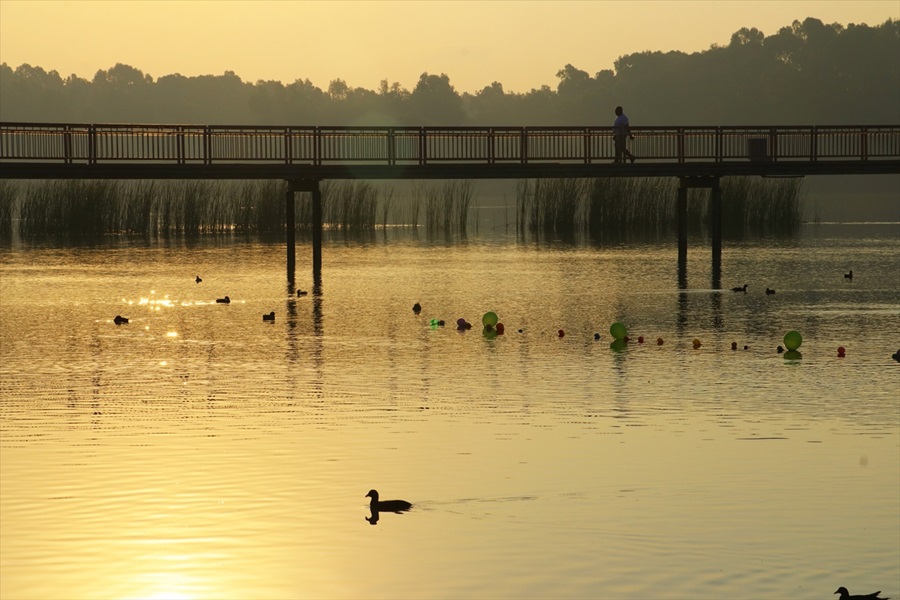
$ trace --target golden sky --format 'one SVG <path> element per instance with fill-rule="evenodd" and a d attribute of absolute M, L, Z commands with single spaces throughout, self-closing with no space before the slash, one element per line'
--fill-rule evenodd
<path fill-rule="evenodd" d="M 610 68 L 620 55 L 647 50 L 699 52 L 714 44 L 725 45 L 740 27 L 755 27 L 769 36 L 793 21 L 812 16 L 826 22 L 879 24 L 890 18 L 900 18 L 900 0 L 774 0 L 488 1 L 300 1 L 144 0 L 0 0 L 0 61 L 14 67 L 27 63 L 90 79 L 98 69 L 106 69 L 121 61 L 157 78 L 175 72 L 183 75 L 220 74 L 231 69 L 245 81 L 309 79 L 324 90 L 332 79 L 343 78 L 350 86 L 376 90 L 383 78 L 412 90 L 422 73 L 447 74 L 458 92 L 474 92 L 498 80 L 506 91 L 525 92 L 545 84 L 556 88 L 556 72 L 569 63 L 591 74 Z"/>

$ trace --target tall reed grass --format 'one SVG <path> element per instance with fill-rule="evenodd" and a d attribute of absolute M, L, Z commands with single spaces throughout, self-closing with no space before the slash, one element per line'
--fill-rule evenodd
<path fill-rule="evenodd" d="M 150 235 L 215 233 L 228 231 L 266 234 L 283 232 L 286 222 L 287 183 L 280 180 L 224 181 L 216 180 L 190 181 L 53 180 L 39 181 L 20 181 L 2 180 L 0 184 L 0 235 L 45 235 L 92 236 L 110 233 L 125 233 Z M 379 218 L 383 227 L 394 217 L 416 221 L 419 207 L 406 208 L 393 201 L 393 190 L 386 191 L 368 182 L 339 182 L 322 183 L 323 220 L 326 227 L 348 230 L 375 229 Z M 299 230 L 309 229 L 312 219 L 312 204 L 309 194 L 295 194 L 295 222 Z"/>
<path fill-rule="evenodd" d="M 672 178 L 599 178 L 591 180 L 567 179 L 521 180 L 517 183 L 516 194 L 518 230 L 566 237 L 586 233 L 595 238 L 615 236 L 620 237 L 625 234 L 659 235 L 675 229 L 676 223 L 676 204 L 678 181 Z M 793 230 L 801 224 L 803 212 L 802 179 L 763 179 L 746 177 L 722 178 L 720 185 L 723 229 L 731 233 L 755 230 Z M 709 190 L 691 189 L 688 194 L 688 226 L 694 228 L 702 228 L 710 222 Z"/>
<path fill-rule="evenodd" d="M 0 236 L 66 235 L 71 237 L 121 233 L 142 234 L 147 236 L 233 232 L 279 234 L 285 229 L 287 183 L 281 180 L 241 181 L 149 181 L 90 180 L 4 181 L 0 181 Z M 562 237 L 586 234 L 595 238 L 633 234 L 660 234 L 675 228 L 675 203 L 678 183 L 674 178 L 612 179 L 517 180 L 515 216 L 517 232 L 548 233 Z M 326 181 L 321 186 L 324 226 L 345 231 L 364 231 L 394 225 L 417 227 L 423 223 L 428 233 L 467 234 L 471 216 L 479 217 L 474 182 L 468 179 L 439 182 L 419 182 L 401 197 L 392 189 L 364 181 Z M 800 225 L 803 213 L 802 179 L 725 178 L 721 182 L 723 228 L 729 233 L 751 230 L 791 230 Z M 703 227 L 709 222 L 708 190 L 690 190 L 688 205 L 689 227 Z M 298 230 L 309 229 L 312 221 L 310 194 L 295 194 L 295 220 Z"/>
<path fill-rule="evenodd" d="M 469 214 L 475 194 L 474 182 L 470 180 L 451 180 L 441 183 L 421 184 L 415 188 L 414 201 L 424 206 L 424 218 L 426 231 L 431 233 L 440 232 L 460 234 L 464 235 L 467 231 Z"/>

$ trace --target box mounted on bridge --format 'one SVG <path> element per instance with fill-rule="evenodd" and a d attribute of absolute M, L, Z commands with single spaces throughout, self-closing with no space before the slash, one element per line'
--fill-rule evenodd
<path fill-rule="evenodd" d="M 747 141 L 748 156 L 751 161 L 756 162 L 764 162 L 769 160 L 768 153 L 768 138 L 764 137 L 757 137 L 755 138 L 749 138 Z"/>

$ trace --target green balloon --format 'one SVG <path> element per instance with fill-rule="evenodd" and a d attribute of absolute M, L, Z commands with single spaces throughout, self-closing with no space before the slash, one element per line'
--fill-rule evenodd
<path fill-rule="evenodd" d="M 483 314 L 482 322 L 485 327 L 494 327 L 498 322 L 498 315 L 494 312 L 490 311 Z"/>
<path fill-rule="evenodd" d="M 627 328 L 623 323 L 619 322 L 614 322 L 611 326 L 609 331 L 613 338 L 617 340 L 622 340 L 626 337 L 627 333 Z"/>
<path fill-rule="evenodd" d="M 787 350 L 797 350 L 801 346 L 802 342 L 802 337 L 800 333 L 794 330 L 793 330 L 786 333 L 784 337 L 784 344 Z"/>

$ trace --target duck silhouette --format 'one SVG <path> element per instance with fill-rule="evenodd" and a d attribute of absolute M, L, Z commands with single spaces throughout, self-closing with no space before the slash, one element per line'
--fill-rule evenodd
<path fill-rule="evenodd" d="M 129 323 L 129 319 L 118 315 L 114 318 L 114 322 L 116 325 L 127 324 Z"/>
<path fill-rule="evenodd" d="M 200 282 L 201 284 L 202 280 L 198 274 L 195 279 L 195 282 L 199 284 Z"/>
<path fill-rule="evenodd" d="M 262 316 L 263 321 L 273 321 L 274 323 L 275 317 L 275 312 L 273 311 L 271 312 Z"/>
<path fill-rule="evenodd" d="M 774 289 L 771 289 L 767 287 L 765 291 L 766 294 L 769 295 L 773 295 L 776 293 Z"/>
<path fill-rule="evenodd" d="M 748 285 L 749 284 L 745 284 L 742 286 L 732 288 L 733 293 L 734 292 L 742 292 L 746 293 Z"/>
<path fill-rule="evenodd" d="M 377 512 L 388 512 L 399 513 L 407 511 L 412 508 L 412 504 L 403 500 L 391 500 L 379 501 L 379 494 L 376 490 L 372 489 L 365 496 L 371 498 L 370 506 L 373 516 L 377 519 Z"/>
<path fill-rule="evenodd" d="M 218 298 L 216 299 L 216 303 L 230 304 L 230 300 L 229 296 L 225 296 L 222 298 Z"/>
<path fill-rule="evenodd" d="M 853 272 L 851 269 L 848 273 L 844 274 L 844 278 L 850 280 L 854 279 L 853 278 Z"/>
<path fill-rule="evenodd" d="M 839 587 L 837 591 L 833 594 L 840 594 L 840 600 L 889 600 L 889 598 L 879 598 L 880 591 L 870 594 L 854 595 L 850 595 L 848 590 L 844 587 Z"/>

